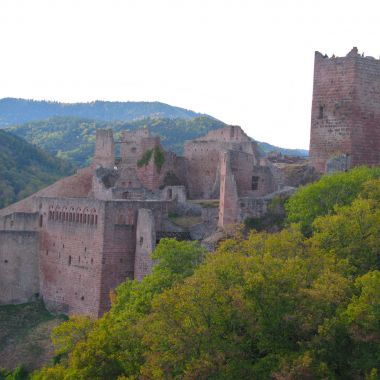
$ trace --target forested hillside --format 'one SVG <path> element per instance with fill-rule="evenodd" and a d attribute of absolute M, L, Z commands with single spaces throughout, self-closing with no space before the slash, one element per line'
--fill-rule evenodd
<path fill-rule="evenodd" d="M 96 101 L 88 103 L 65 103 L 9 98 L 0 99 L 0 129 L 12 125 L 35 121 L 55 116 L 69 116 L 106 121 L 113 121 L 118 120 L 129 121 L 149 117 L 172 118 L 191 118 L 201 116 L 201 114 L 185 109 L 158 102 L 124 102 Z"/>
<path fill-rule="evenodd" d="M 69 379 L 180 379 L 219 380 L 226 379 L 294 380 L 299 379 L 379 380 L 380 361 L 380 169 L 357 168 L 349 172 L 324 177 L 318 182 L 300 189 L 287 203 L 288 225 L 278 233 L 236 231 L 234 235 L 227 236 L 214 253 L 208 253 L 197 243 L 163 239 L 152 254 L 156 264 L 152 273 L 142 281 L 126 281 L 111 296 L 113 308 L 97 321 L 75 316 L 55 329 L 52 336 L 56 352 L 55 363 L 32 375 L 32 380 Z"/>
<path fill-rule="evenodd" d="M 0 208 L 23 198 L 54 182 L 61 177 L 69 175 L 73 172 L 73 167 L 69 163 L 58 158 L 34 146 L 20 138 L 4 131 L 0 130 Z"/>

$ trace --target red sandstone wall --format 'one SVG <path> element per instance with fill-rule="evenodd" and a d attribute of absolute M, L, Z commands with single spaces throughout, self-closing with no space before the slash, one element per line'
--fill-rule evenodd
<path fill-rule="evenodd" d="M 161 149 L 165 156 L 164 162 L 162 166 L 159 171 L 154 162 L 154 156 L 147 165 L 137 168 L 137 175 L 141 185 L 150 190 L 155 191 L 160 189 L 164 187 L 164 180 L 167 173 L 170 172 L 175 174 L 182 185 L 187 185 L 187 168 L 186 161 L 182 157 L 178 157 L 172 152 L 165 152 L 161 147 Z"/>
<path fill-rule="evenodd" d="M 229 151 L 231 171 L 234 176 L 236 182 L 238 195 L 240 197 L 259 197 L 277 190 L 277 186 L 269 164 L 266 166 L 255 165 L 256 161 L 255 157 L 246 153 L 238 151 Z M 252 177 L 256 176 L 258 180 L 258 186 L 256 190 L 252 189 Z"/>
<path fill-rule="evenodd" d="M 173 202 L 135 201 L 103 201 L 92 199 L 75 199 L 41 198 L 37 200 L 41 205 L 40 214 L 44 217 L 41 229 L 40 255 L 40 281 L 41 293 L 49 310 L 71 314 L 84 314 L 98 317 L 110 308 L 110 292 L 122 282 L 134 276 L 136 236 L 136 221 L 137 213 L 140 208 L 151 209 L 155 220 L 155 225 L 159 231 L 162 227 L 162 216 L 167 214 Z"/>
<path fill-rule="evenodd" d="M 33 231 L 0 231 L 0 304 L 20 303 L 29 302 L 36 299 L 39 294 L 39 274 L 38 255 L 39 237 L 37 232 Z"/>
<path fill-rule="evenodd" d="M 110 308 L 110 300 L 109 295 L 112 290 L 128 278 L 133 279 L 134 275 L 136 236 L 136 227 L 138 210 L 142 208 L 152 210 L 157 230 L 160 230 L 162 225 L 162 216 L 167 215 L 168 211 L 171 206 L 171 202 L 137 201 L 112 201 L 106 202 L 105 210 L 103 259 L 102 268 L 100 292 L 100 315 Z"/>
<path fill-rule="evenodd" d="M 109 168 L 113 168 L 115 164 L 115 153 L 113 133 L 112 129 L 97 129 L 96 132 L 96 142 L 95 151 L 93 159 L 93 164 Z"/>
<path fill-rule="evenodd" d="M 160 174 L 154 162 L 154 158 L 152 154 L 152 157 L 148 164 L 137 168 L 137 172 L 138 178 L 142 185 L 146 188 L 152 191 L 158 190 L 160 186 Z"/>
<path fill-rule="evenodd" d="M 218 226 L 223 227 L 240 222 L 239 221 L 239 208 L 237 188 L 235 179 L 231 169 L 230 153 L 227 152 L 223 154 L 221 161 L 220 189 L 219 217 Z"/>
<path fill-rule="evenodd" d="M 222 148 L 221 143 L 214 141 L 195 141 L 185 144 L 185 156 L 188 161 L 188 183 L 189 199 L 205 199 L 214 197 L 214 193 L 218 196 L 219 189 L 215 187 L 217 180 L 219 170 L 219 159 Z"/>
<path fill-rule="evenodd" d="M 85 314 L 95 317 L 99 317 L 101 272 L 103 261 L 104 202 L 88 199 L 74 199 L 42 198 L 38 201 L 43 205 L 40 211 L 43 216 L 43 224 L 41 233 L 40 252 L 40 286 L 42 296 L 49 310 L 73 314 Z"/>
<path fill-rule="evenodd" d="M 316 52 L 315 56 L 313 97 L 311 122 L 310 155 L 311 164 L 320 172 L 324 172 L 327 160 L 334 156 L 342 154 L 350 154 L 352 165 L 358 165 L 362 164 L 371 165 L 380 163 L 380 133 L 379 129 L 380 121 L 380 61 L 366 57 L 362 57 L 353 50 L 346 57 L 338 58 L 324 58 L 320 53 Z M 323 107 L 323 115 L 320 114 L 320 107 Z"/>
<path fill-rule="evenodd" d="M 185 143 L 184 155 L 188 162 L 188 190 L 190 199 L 199 199 L 216 198 L 219 196 L 220 184 L 220 162 L 219 158 L 220 154 L 227 150 L 250 154 L 252 166 L 257 164 L 258 152 L 256 143 L 249 138 L 239 126 L 228 126 L 224 128 L 209 132 L 208 135 Z"/>
<path fill-rule="evenodd" d="M 355 87 L 354 98 L 354 125 L 352 131 L 352 164 L 356 166 L 361 164 L 372 165 L 378 165 L 380 162 L 380 61 L 369 57 L 356 56 L 356 63 Z"/>

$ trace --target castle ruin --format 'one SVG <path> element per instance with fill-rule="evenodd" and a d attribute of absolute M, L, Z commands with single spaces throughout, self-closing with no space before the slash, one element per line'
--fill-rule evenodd
<path fill-rule="evenodd" d="M 153 264 L 150 254 L 162 237 L 173 237 L 180 239 L 201 239 L 216 230 L 241 221 L 248 217 L 258 217 L 265 214 L 270 195 L 284 188 L 281 173 L 267 160 L 260 157 L 256 143 L 238 126 L 229 126 L 211 132 L 206 136 L 186 143 L 183 157 L 164 150 L 158 136 L 152 136 L 147 129 L 123 132 L 116 142 L 111 130 L 97 130 L 95 152 L 91 166 L 78 170 L 75 175 L 63 179 L 21 201 L 0 210 L 0 304 L 25 302 L 35 298 L 42 298 L 50 312 L 99 316 L 110 308 L 110 292 L 126 279 L 141 279 L 151 271 Z M 172 222 L 170 215 L 197 215 L 200 221 L 192 228 L 183 228 Z M 209 208 L 201 205 L 204 200 L 218 203 L 219 207 Z M 120 151 L 120 157 L 115 157 L 115 151 Z"/>
<path fill-rule="evenodd" d="M 164 150 L 158 136 L 154 136 L 146 129 L 123 132 L 116 142 L 112 130 L 97 130 L 95 152 L 91 166 L 78 170 L 75 175 L 63 179 L 21 201 L 0 210 L 0 304 L 24 302 L 41 297 L 51 312 L 83 314 L 98 317 L 110 308 L 110 292 L 126 279 L 143 279 L 153 268 L 151 253 L 158 242 L 165 237 L 203 240 L 216 231 L 251 218 L 259 218 L 266 214 L 273 196 L 290 193 L 293 185 L 298 186 L 316 179 L 314 167 L 318 173 L 342 171 L 358 165 L 380 165 L 380 60 L 358 54 L 354 47 L 346 57 L 327 57 L 316 51 L 315 58 L 310 144 L 310 166 L 297 162 L 289 162 L 275 155 L 270 159 L 261 157 L 256 143 L 238 126 L 230 126 L 209 132 L 206 136 L 186 142 L 183 157 Z M 198 223 L 185 227 L 173 222 L 173 215 L 198 217 Z M 115 151 L 120 152 L 120 157 L 115 157 Z"/>

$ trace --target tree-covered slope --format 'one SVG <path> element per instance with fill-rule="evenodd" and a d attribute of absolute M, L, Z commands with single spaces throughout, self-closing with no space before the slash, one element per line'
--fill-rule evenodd
<path fill-rule="evenodd" d="M 73 167 L 68 163 L 38 148 L 18 137 L 4 131 L 0 131 L 0 208 L 23 198 L 52 183 L 61 177 L 66 176 L 72 173 Z"/>
<path fill-rule="evenodd" d="M 122 131 L 128 130 L 132 131 L 140 128 L 148 128 L 152 133 L 160 136 L 163 146 L 167 149 L 174 151 L 178 153 L 182 153 L 184 142 L 204 135 L 210 131 L 225 126 L 225 124 L 215 119 L 203 116 L 189 119 L 177 118 L 173 119 L 165 118 L 148 118 L 127 122 L 116 121 L 112 122 L 96 121 L 94 120 L 64 117 L 56 117 L 36 122 L 32 122 L 19 126 L 15 126 L 8 129 L 8 130 L 34 144 L 37 145 L 61 158 L 67 159 L 77 166 L 83 166 L 89 163 L 93 155 L 95 140 L 95 132 L 97 128 L 112 128 L 115 134 L 115 140 L 118 140 L 118 133 Z"/>
<path fill-rule="evenodd" d="M 0 129 L 15 124 L 22 124 L 27 122 L 40 120 L 55 116 L 70 116 L 107 121 L 113 121 L 118 120 L 129 121 L 149 117 L 172 118 L 193 118 L 201 114 L 189 110 L 158 102 L 120 102 L 98 101 L 87 103 L 65 103 L 8 98 L 0 99 Z"/>

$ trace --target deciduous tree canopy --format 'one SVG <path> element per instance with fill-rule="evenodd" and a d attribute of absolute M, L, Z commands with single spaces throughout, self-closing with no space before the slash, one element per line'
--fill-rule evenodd
<path fill-rule="evenodd" d="M 376 179 L 379 169 L 361 169 L 325 178 L 318 183 L 300 190 L 290 202 L 291 221 L 297 217 L 298 224 L 290 224 L 280 232 L 272 234 L 252 231 L 246 237 L 238 236 L 224 240 L 215 252 L 206 254 L 199 244 L 163 239 L 154 253 L 157 263 L 152 273 L 141 282 L 129 281 L 121 285 L 112 297 L 113 305 L 110 311 L 97 321 L 73 318 L 56 329 L 53 337 L 56 347 L 57 363 L 34 374 L 32 379 L 277 379 L 377 379 L 380 366 L 380 181 Z M 315 206 L 308 214 L 303 208 L 309 195 Z M 319 192 L 323 194 L 325 202 L 318 207 Z M 301 230 L 305 225 L 312 227 L 307 236 Z M 340 184 L 347 189 L 347 194 L 340 192 Z"/>

